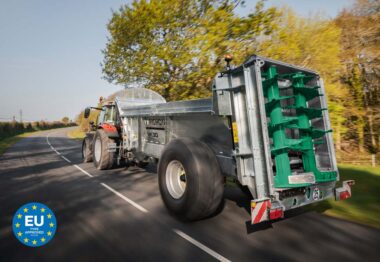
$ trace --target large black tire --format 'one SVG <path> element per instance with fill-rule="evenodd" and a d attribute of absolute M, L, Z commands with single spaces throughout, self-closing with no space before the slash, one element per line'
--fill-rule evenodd
<path fill-rule="evenodd" d="M 217 160 L 211 149 L 205 144 L 197 140 L 190 138 L 182 138 L 173 140 L 168 144 L 162 154 L 158 165 L 159 185 L 161 196 L 167 208 L 171 213 L 184 220 L 190 221 L 202 219 L 208 217 L 216 212 L 222 201 L 224 188 L 223 180 Z M 167 181 L 169 167 L 171 162 L 180 163 L 185 171 L 185 180 L 186 185 L 182 196 L 173 197 L 173 193 L 169 193 L 170 182 Z"/>
<path fill-rule="evenodd" d="M 109 138 L 104 130 L 100 129 L 98 129 L 94 137 L 93 146 L 93 159 L 95 167 L 100 170 L 111 169 L 116 163 L 116 153 L 114 152 L 109 152 L 108 149 L 108 144 L 111 143 L 115 143 L 114 139 Z M 100 156 L 97 152 L 99 153 L 100 152 Z"/>
<path fill-rule="evenodd" d="M 87 137 L 85 138 L 84 139 L 82 145 L 82 154 L 83 162 L 85 163 L 94 161 L 93 160 L 93 155 L 92 151 L 91 142 L 89 138 Z"/>

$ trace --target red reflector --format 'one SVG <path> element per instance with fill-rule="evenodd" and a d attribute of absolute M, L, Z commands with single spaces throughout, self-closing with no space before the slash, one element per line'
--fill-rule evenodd
<path fill-rule="evenodd" d="M 275 209 L 271 210 L 270 211 L 269 217 L 271 221 L 272 220 L 278 219 L 283 217 L 283 211 L 280 207 L 279 209 Z"/>
<path fill-rule="evenodd" d="M 350 198 L 350 193 L 348 191 L 344 191 L 340 193 L 340 200 L 344 200 L 348 198 Z"/>

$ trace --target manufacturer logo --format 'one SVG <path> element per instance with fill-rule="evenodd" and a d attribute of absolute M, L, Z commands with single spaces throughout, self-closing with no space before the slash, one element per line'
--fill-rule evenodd
<path fill-rule="evenodd" d="M 45 205 L 37 202 L 33 202 L 24 205 L 18 209 L 13 218 L 13 231 L 16 237 L 19 241 L 25 245 L 32 247 L 36 247 L 44 245 L 48 243 L 53 237 L 56 231 L 57 225 L 56 218 L 52 210 Z"/>

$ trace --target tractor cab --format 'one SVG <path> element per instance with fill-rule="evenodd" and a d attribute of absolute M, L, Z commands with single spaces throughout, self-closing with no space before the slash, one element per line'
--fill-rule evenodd
<path fill-rule="evenodd" d="M 84 117 L 87 118 L 89 117 L 91 109 L 99 110 L 100 112 L 97 118 L 96 125 L 94 122 L 90 122 L 92 132 L 93 131 L 95 131 L 99 129 L 103 129 L 107 134 L 110 137 L 119 137 L 119 131 L 121 130 L 120 125 L 119 113 L 114 102 L 110 102 L 106 104 L 105 104 L 101 107 L 87 107 L 84 112 Z"/>
<path fill-rule="evenodd" d="M 97 120 L 97 129 L 102 129 L 106 132 L 109 137 L 113 137 L 115 138 L 119 137 L 119 133 L 121 129 L 120 127 L 120 123 L 118 111 L 116 107 L 115 103 L 111 102 L 110 103 L 103 105 Z"/>
<path fill-rule="evenodd" d="M 97 120 L 97 125 L 100 126 L 104 123 L 110 124 L 112 125 L 116 125 L 118 121 L 116 120 L 118 119 L 117 114 L 117 110 L 114 103 L 109 104 L 105 105 L 104 105 L 101 110 Z"/>

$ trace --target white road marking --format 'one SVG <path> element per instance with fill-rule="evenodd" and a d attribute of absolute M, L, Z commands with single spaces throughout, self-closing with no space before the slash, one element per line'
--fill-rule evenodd
<path fill-rule="evenodd" d="M 50 147 L 54 150 L 54 148 L 51 144 L 49 140 L 50 133 L 48 133 L 46 137 L 47 142 Z"/>
<path fill-rule="evenodd" d="M 99 183 L 103 186 L 127 202 L 142 212 L 147 213 L 148 211 L 148 210 L 138 204 L 125 196 L 120 193 L 107 185 L 104 183 Z"/>
<path fill-rule="evenodd" d="M 177 229 L 173 229 L 173 230 L 175 233 L 191 243 L 196 246 L 202 250 L 215 258 L 220 261 L 226 261 L 224 262 L 231 261 L 209 248 L 191 237 L 185 233 Z"/>
<path fill-rule="evenodd" d="M 82 168 L 75 164 L 73 166 L 75 167 L 83 173 L 90 177 L 93 177 L 93 175 L 92 175 L 86 171 L 82 169 Z"/>
<path fill-rule="evenodd" d="M 208 247 L 194 239 L 185 233 L 177 229 L 173 229 L 174 232 L 181 237 L 199 248 L 213 257 L 220 261 L 226 262 L 230 261 L 230 260 L 224 257 Z M 100 183 L 101 185 L 121 198 L 139 210 L 144 213 L 148 213 L 148 210 L 138 204 L 112 188 L 104 183 Z M 46 137 L 47 142 L 50 147 L 54 151 L 59 155 L 65 160 L 70 163 L 72 162 L 64 156 L 54 148 L 51 144 L 49 140 L 49 136 L 50 134 L 49 133 Z M 90 177 L 94 176 L 92 175 L 77 165 L 75 163 L 73 166 L 75 167 L 83 173 Z"/>
<path fill-rule="evenodd" d="M 61 155 L 61 157 L 69 163 L 71 163 L 71 161 L 67 158 L 65 156 Z"/>

